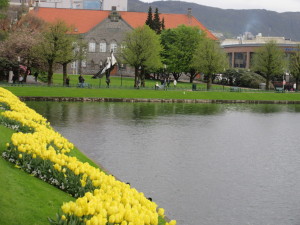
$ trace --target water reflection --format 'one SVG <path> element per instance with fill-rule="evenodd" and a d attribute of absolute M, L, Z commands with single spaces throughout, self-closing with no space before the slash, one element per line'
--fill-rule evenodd
<path fill-rule="evenodd" d="M 298 105 L 245 105 L 199 104 L 161 104 L 139 103 L 67 103 L 45 102 L 28 102 L 28 105 L 49 119 L 53 127 L 74 143 L 91 158 L 100 163 L 117 177 L 144 192 L 146 196 L 152 197 L 160 206 L 165 208 L 168 216 L 178 220 L 178 224 L 187 225 L 197 224 L 204 225 L 239 225 L 243 224 L 260 225 L 264 224 L 281 225 L 298 225 L 300 221 L 300 156 L 298 136 L 300 115 Z"/>

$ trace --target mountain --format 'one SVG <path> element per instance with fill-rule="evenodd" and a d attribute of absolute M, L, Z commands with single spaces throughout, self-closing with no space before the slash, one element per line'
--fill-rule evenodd
<path fill-rule="evenodd" d="M 245 32 L 250 32 L 255 35 L 261 32 L 263 36 L 278 36 L 288 38 L 296 41 L 300 41 L 300 12 L 287 12 L 281 13 L 265 10 L 243 10 L 223 9 L 205 6 L 194 3 L 179 1 L 157 1 L 150 3 L 145 3 L 138 0 L 128 0 L 128 11 L 148 12 L 149 5 L 154 11 L 157 7 L 160 13 L 165 13 L 186 14 L 188 8 L 192 8 L 192 15 L 196 17 L 199 21 L 209 29 L 215 32 L 220 32 L 224 34 L 228 37 L 241 35 Z"/>

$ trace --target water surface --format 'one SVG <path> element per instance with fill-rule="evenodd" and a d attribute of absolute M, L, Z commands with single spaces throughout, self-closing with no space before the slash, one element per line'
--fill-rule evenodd
<path fill-rule="evenodd" d="M 167 216 L 178 221 L 178 225 L 300 225 L 300 154 L 299 143 L 300 105 L 249 105 L 142 103 L 68 103 L 46 102 L 28 102 L 27 104 L 48 119 L 54 128 L 77 146 L 91 158 L 102 165 L 122 181 L 127 182 L 166 209 Z"/>

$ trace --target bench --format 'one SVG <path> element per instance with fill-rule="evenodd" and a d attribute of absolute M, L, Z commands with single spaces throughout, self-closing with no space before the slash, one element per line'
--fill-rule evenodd
<path fill-rule="evenodd" d="M 285 92 L 284 88 L 276 87 L 275 89 L 276 93 L 284 93 Z"/>

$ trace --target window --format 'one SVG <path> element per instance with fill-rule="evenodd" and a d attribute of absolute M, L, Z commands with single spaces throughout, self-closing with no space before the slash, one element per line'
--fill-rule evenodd
<path fill-rule="evenodd" d="M 115 53 L 117 49 L 117 42 L 116 41 L 112 41 L 110 45 L 110 51 Z"/>
<path fill-rule="evenodd" d="M 103 39 L 100 43 L 100 52 L 106 52 L 106 43 Z"/>
<path fill-rule="evenodd" d="M 95 52 L 96 48 L 96 42 L 93 40 L 92 39 L 89 43 L 89 52 Z"/>

